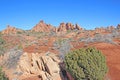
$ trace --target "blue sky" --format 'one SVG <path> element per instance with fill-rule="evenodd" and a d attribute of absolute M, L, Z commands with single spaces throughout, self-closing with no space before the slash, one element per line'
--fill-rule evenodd
<path fill-rule="evenodd" d="M 0 0 L 0 30 L 1 30 L 5 29 L 7 25 L 15 26 L 15 27 L 23 29 L 30 29 L 35 25 L 41 20 L 43 20 L 47 23 L 49 24 L 49 23 L 55 26 L 57 26 L 62 22 L 70 22 L 74 24 L 77 23 L 82 27 L 88 29 L 94 29 L 95 27 L 108 26 L 112 25 L 115 26 L 120 23 L 120 1 L 118 0 Z"/>

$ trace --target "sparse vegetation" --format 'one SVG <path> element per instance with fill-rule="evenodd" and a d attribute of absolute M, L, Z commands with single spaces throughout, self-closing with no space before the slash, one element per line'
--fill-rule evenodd
<path fill-rule="evenodd" d="M 61 60 L 63 60 L 65 55 L 65 54 L 69 52 L 72 46 L 71 45 L 69 40 L 67 39 L 59 39 L 55 42 L 53 43 L 55 44 L 53 44 L 55 48 L 59 51 Z"/>
<path fill-rule="evenodd" d="M 0 80 L 8 80 L 8 79 L 5 74 L 2 70 L 1 66 L 0 69 Z"/>
<path fill-rule="evenodd" d="M 23 49 L 23 47 L 21 43 L 18 45 L 18 49 L 21 50 Z"/>
<path fill-rule="evenodd" d="M 11 49 L 9 52 L 5 53 L 8 55 L 7 59 L 3 61 L 3 66 L 7 67 L 8 68 L 16 68 L 16 66 L 20 57 L 22 54 L 23 53 L 22 50 L 18 50 L 17 48 L 15 48 Z"/>
<path fill-rule="evenodd" d="M 72 30 L 67 30 L 67 34 L 68 33 L 72 32 Z"/>
<path fill-rule="evenodd" d="M 103 80 L 104 77 L 107 72 L 108 69 L 107 68 L 105 57 L 100 51 L 94 48 L 89 48 L 85 49 L 80 49 L 72 51 L 67 54 L 66 54 L 64 62 L 65 62 L 65 66 L 68 71 L 69 72 L 70 72 L 72 76 L 73 76 L 75 80 Z"/>
<path fill-rule="evenodd" d="M 94 42 L 104 42 L 114 44 L 116 43 L 113 41 L 113 35 L 112 34 L 108 34 L 104 35 L 100 34 L 96 33 L 98 34 L 94 34 L 96 35 L 92 38 L 93 37 L 81 38 L 78 40 L 81 42 L 85 42 L 86 44 Z"/>
<path fill-rule="evenodd" d="M 19 64 L 18 62 L 21 55 L 25 53 L 23 52 L 31 53 L 29 54 L 37 53 L 44 54 L 46 51 L 54 53 L 59 54 L 60 61 L 64 63 L 65 61 L 66 66 L 66 70 L 65 69 L 62 69 L 66 71 L 67 70 L 71 73 L 75 80 L 102 80 L 104 76 L 107 71 L 106 63 L 105 58 L 101 53 L 101 52 L 95 49 L 96 48 L 81 49 L 73 51 L 70 52 L 70 50 L 83 47 L 85 48 L 91 46 L 91 45 L 94 46 L 98 47 L 99 49 L 103 49 L 104 47 L 105 54 L 110 53 L 106 51 L 108 51 L 110 45 L 110 49 L 114 48 L 114 47 L 118 49 L 120 42 L 120 25 L 116 28 L 112 27 L 104 28 L 98 28 L 95 30 L 87 30 L 83 29 L 79 30 L 80 28 L 75 27 L 74 25 L 70 26 L 66 26 L 66 24 L 64 23 L 57 28 L 58 27 L 51 26 L 51 27 L 45 23 L 45 25 L 42 21 L 42 23 L 38 23 L 36 28 L 34 27 L 33 29 L 27 30 L 22 30 L 14 28 L 10 28 L 10 27 L 4 30 L 0 33 L 0 60 L 1 58 L 0 66 L 1 66 L 9 70 L 16 69 L 16 68 Z M 20 72 L 16 70 L 16 71 L 12 73 L 19 76 L 23 73 L 18 73 Z M 110 59 L 110 61 L 112 60 L 111 57 L 107 56 L 108 60 Z M 111 50 L 111 54 L 114 53 L 115 49 L 113 52 Z M 118 44 L 113 46 L 112 47 L 113 44 Z M 104 44 L 106 43 L 111 43 L 109 44 Z M 12 79 L 17 79 L 16 77 Z M 66 73 L 65 77 L 66 75 L 68 77 L 66 72 L 65 73 Z M 63 63 L 63 68 L 64 66 L 64 64 Z"/>
<path fill-rule="evenodd" d="M 17 34 L 22 34 L 22 32 L 20 31 L 18 31 Z"/>
<path fill-rule="evenodd" d="M 4 48 L 5 44 L 5 40 L 2 38 L 2 34 L 0 34 L 0 55 L 3 55 L 5 51 L 5 46 Z"/>
<path fill-rule="evenodd" d="M 57 36 L 56 32 L 51 30 L 50 29 L 49 36 Z"/>
<path fill-rule="evenodd" d="M 113 29 L 111 34 L 113 38 L 120 38 L 120 32 L 117 32 L 119 31 L 115 29 L 114 31 Z"/>

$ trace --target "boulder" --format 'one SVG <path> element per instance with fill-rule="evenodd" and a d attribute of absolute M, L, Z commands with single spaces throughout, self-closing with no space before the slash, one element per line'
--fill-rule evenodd
<path fill-rule="evenodd" d="M 21 56 L 19 61 L 18 63 L 18 67 L 17 67 L 19 71 L 23 72 L 24 75 L 31 75 L 31 74 L 40 76 L 42 79 L 43 80 L 48 80 L 46 79 L 53 80 L 61 80 L 60 74 L 60 70 L 59 63 L 60 61 L 58 57 L 53 54 L 49 52 L 48 53 L 41 55 L 42 53 L 40 54 L 36 53 L 28 54 L 30 53 L 25 53 Z"/>
<path fill-rule="evenodd" d="M 50 57 L 46 56 L 42 56 L 43 63 L 44 63 L 47 70 L 50 75 L 54 75 L 55 72 L 55 74 L 58 73 L 59 74 L 60 69 L 57 63 L 53 61 L 54 60 Z"/>

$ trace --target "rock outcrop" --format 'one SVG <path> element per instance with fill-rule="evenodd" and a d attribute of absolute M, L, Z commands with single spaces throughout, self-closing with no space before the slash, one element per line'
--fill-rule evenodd
<path fill-rule="evenodd" d="M 110 32 L 116 28 L 113 26 L 109 26 L 108 28 L 107 26 L 107 30 L 111 31 Z"/>
<path fill-rule="evenodd" d="M 81 28 L 77 23 L 75 26 L 75 29 L 79 30 L 83 30 L 83 28 Z"/>
<path fill-rule="evenodd" d="M 66 24 L 64 23 L 60 23 L 60 25 L 57 31 L 60 32 L 61 31 L 65 32 L 66 30 Z"/>
<path fill-rule="evenodd" d="M 10 34 L 11 33 L 16 34 L 18 30 L 14 27 L 11 27 L 9 24 L 6 29 L 2 31 L 2 34 Z"/>
<path fill-rule="evenodd" d="M 67 30 L 83 30 L 78 24 L 74 25 L 71 23 L 63 23 L 65 22 L 61 23 L 60 24 L 58 28 L 52 26 L 52 25 L 44 23 L 44 21 L 40 21 L 36 26 L 35 25 L 31 31 L 40 32 L 48 32 L 52 31 L 57 33 L 58 32 L 67 32 Z"/>
<path fill-rule="evenodd" d="M 97 33 L 101 33 L 106 31 L 106 29 L 102 27 L 100 28 L 95 28 L 95 32 Z"/>
<path fill-rule="evenodd" d="M 118 24 L 117 27 L 118 30 L 120 30 L 120 24 Z"/>
<path fill-rule="evenodd" d="M 78 24 L 74 25 L 70 23 L 66 23 L 65 25 L 65 23 L 61 23 L 59 27 L 58 28 L 58 32 L 66 32 L 68 30 L 83 30 Z"/>
<path fill-rule="evenodd" d="M 108 33 L 106 32 L 111 32 L 116 28 L 113 26 L 109 26 L 106 28 L 103 27 L 97 28 L 96 27 L 94 31 L 97 33 L 106 33 L 104 32 Z"/>
<path fill-rule="evenodd" d="M 43 19 L 42 21 L 40 21 L 36 26 L 35 25 L 31 31 L 40 32 L 50 32 L 53 28 L 53 26 L 49 24 L 44 23 Z"/>
<path fill-rule="evenodd" d="M 20 59 L 18 64 L 19 64 L 17 68 L 22 72 L 23 72 L 24 75 L 29 75 L 33 74 L 34 75 L 38 75 L 40 79 L 41 78 L 43 80 L 61 80 L 60 73 L 60 69 L 59 64 L 60 60 L 55 56 L 56 55 L 49 52 L 47 53 L 42 55 L 37 53 L 36 54 L 34 53 L 30 54 L 26 53 L 23 54 Z"/>

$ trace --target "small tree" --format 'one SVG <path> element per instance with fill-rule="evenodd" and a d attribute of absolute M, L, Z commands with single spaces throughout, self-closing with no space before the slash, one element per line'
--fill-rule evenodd
<path fill-rule="evenodd" d="M 70 72 L 72 76 L 73 76 L 75 80 L 103 80 L 104 77 L 107 72 L 108 69 L 107 68 L 105 57 L 100 51 L 94 48 L 89 48 L 85 49 L 80 49 L 72 51 L 67 54 L 66 54 L 64 62 L 65 62 L 65 66 L 68 71 L 69 72 Z"/>

